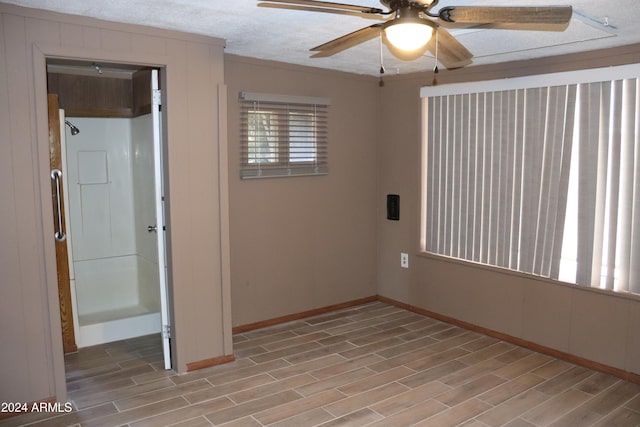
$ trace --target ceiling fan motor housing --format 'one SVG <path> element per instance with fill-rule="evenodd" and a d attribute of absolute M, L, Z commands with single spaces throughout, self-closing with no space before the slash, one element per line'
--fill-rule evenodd
<path fill-rule="evenodd" d="M 437 4 L 439 0 L 424 0 L 420 1 L 412 0 L 380 0 L 381 3 L 392 11 L 395 12 L 402 9 L 407 10 L 407 9 L 414 10 L 417 12 L 423 11 L 427 11 Z"/>

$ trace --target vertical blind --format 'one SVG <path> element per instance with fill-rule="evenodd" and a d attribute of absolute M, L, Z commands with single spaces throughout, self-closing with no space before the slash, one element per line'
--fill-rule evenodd
<path fill-rule="evenodd" d="M 261 94 L 240 92 L 241 120 L 241 178 L 252 178 L 303 175 L 315 175 L 328 173 L 328 100 L 324 98 L 303 97 Z"/>
<path fill-rule="evenodd" d="M 577 170 L 570 194 L 576 199 L 577 208 L 567 223 L 567 227 L 575 227 L 575 250 L 569 250 L 575 254 L 575 283 L 593 285 L 606 289 L 640 293 L 640 173 L 640 85 L 637 78 L 582 84 L 579 89 L 579 141 L 574 166 Z"/>
<path fill-rule="evenodd" d="M 523 83 L 527 88 L 519 89 L 520 79 L 507 83 L 508 89 L 472 93 L 467 83 L 445 95 L 437 88 L 431 96 L 423 91 L 423 210 L 421 243 L 425 251 L 599 288 L 640 294 L 640 121 L 640 66 L 634 65 L 537 77 Z M 562 80 L 561 84 L 545 86 L 556 80 Z"/>
<path fill-rule="evenodd" d="M 428 131 L 427 142 L 426 251 L 545 276 L 558 275 L 562 235 L 573 125 L 571 111 L 575 98 L 576 86 L 562 86 L 429 97 L 424 100 Z"/>

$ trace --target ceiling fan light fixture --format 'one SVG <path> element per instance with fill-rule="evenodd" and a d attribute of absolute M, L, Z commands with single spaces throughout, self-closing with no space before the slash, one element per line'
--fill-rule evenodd
<path fill-rule="evenodd" d="M 386 27 L 384 31 L 389 42 L 399 49 L 406 51 L 412 51 L 420 48 L 426 45 L 431 38 L 433 32 L 432 27 L 422 22 L 412 21 L 405 21 L 399 20 L 400 22 L 394 23 Z"/>

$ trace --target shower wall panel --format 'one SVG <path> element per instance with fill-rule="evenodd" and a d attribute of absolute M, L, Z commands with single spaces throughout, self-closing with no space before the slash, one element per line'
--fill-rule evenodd
<path fill-rule="evenodd" d="M 71 228 L 79 317 L 82 326 L 82 316 L 139 304 L 138 279 L 138 264 L 136 251 L 131 150 L 131 124 L 129 119 L 73 118 L 73 122 L 81 129 L 80 133 L 67 139 L 67 153 L 69 161 L 68 175 Z"/>

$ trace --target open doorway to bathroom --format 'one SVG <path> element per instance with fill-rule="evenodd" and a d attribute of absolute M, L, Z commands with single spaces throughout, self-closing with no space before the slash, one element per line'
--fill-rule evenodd
<path fill-rule="evenodd" d="M 171 369 L 170 344 L 170 324 L 167 292 L 162 153 L 161 97 L 158 85 L 160 70 L 142 66 L 55 59 L 48 59 L 47 64 L 47 87 L 49 95 L 50 152 L 59 152 L 57 165 L 52 154 L 52 198 L 53 202 L 61 318 L 65 353 L 92 346 L 139 337 L 156 337 L 162 347 L 164 369 Z"/>

